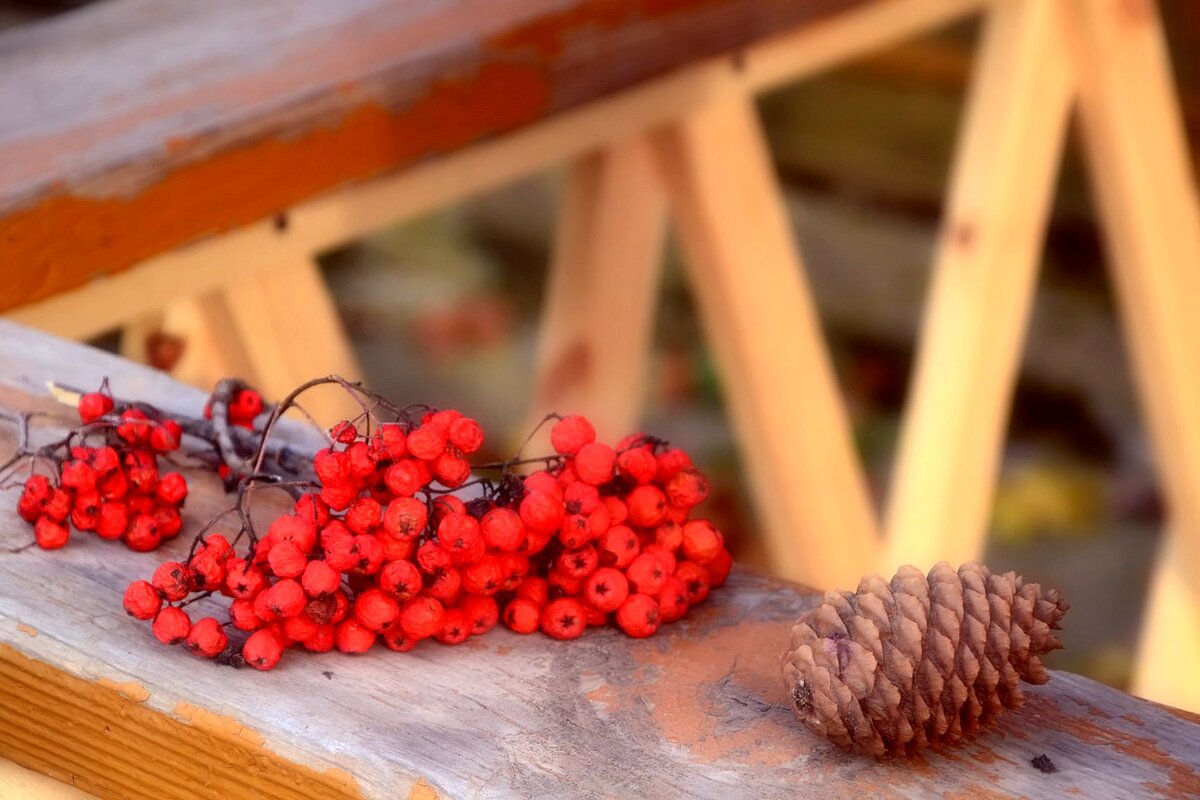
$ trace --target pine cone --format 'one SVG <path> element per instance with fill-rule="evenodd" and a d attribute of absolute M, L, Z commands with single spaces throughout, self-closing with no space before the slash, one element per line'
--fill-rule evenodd
<path fill-rule="evenodd" d="M 877 755 L 915 751 L 932 744 L 955 741 L 992 722 L 1000 707 L 1018 708 L 1022 702 L 1019 680 L 1040 685 L 1049 679 L 1038 656 L 1063 646 L 1054 632 L 1069 606 L 1056 590 L 1045 591 L 1011 572 L 1000 576 L 975 563 L 966 563 L 957 571 L 942 561 L 926 577 L 914 567 L 903 566 L 889 584 L 876 574 L 862 579 L 856 593 L 828 592 L 822 605 L 799 619 L 792 629 L 791 645 L 781 660 L 783 676 L 796 716 L 810 729 L 855 752 Z"/>

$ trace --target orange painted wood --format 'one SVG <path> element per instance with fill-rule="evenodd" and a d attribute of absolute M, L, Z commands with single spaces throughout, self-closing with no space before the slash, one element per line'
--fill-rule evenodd
<path fill-rule="evenodd" d="M 789 710 L 777 663 L 793 619 L 821 599 L 810 590 L 740 569 L 708 602 L 649 640 L 632 640 L 613 630 L 593 630 L 571 643 L 495 630 L 458 648 L 426 643 L 406 655 L 377 650 L 364 656 L 289 654 L 272 674 L 224 668 L 154 642 L 146 625 L 129 619 L 120 609 L 121 590 L 130 580 L 149 575 L 158 559 L 179 558 L 199 523 L 227 502 L 214 483 L 197 476 L 184 511 L 188 530 L 158 554 L 138 554 L 92 537 L 77 537 L 63 551 L 11 550 L 31 536 L 14 512 L 15 491 L 0 494 L 0 755 L 104 798 L 211 799 L 270 798 L 592 797 L 697 798 L 1107 797 L 1184 798 L 1200 794 L 1200 718 L 1143 701 L 1068 673 L 1055 672 L 1047 685 L 1029 688 L 1026 707 L 1003 714 L 997 728 L 962 747 L 913 758 L 880 761 L 847 755 L 799 726 Z M 36 408 L 63 413 L 46 394 L 47 379 L 90 385 L 108 374 L 115 390 L 175 409 L 197 412 L 203 395 L 150 369 L 0 322 L 0 412 Z M 14 448 L 12 425 L 0 425 L 0 459 Z M 1044 775 L 1029 762 L 1044 753 L 1060 771 Z"/>
<path fill-rule="evenodd" d="M 0 290 L 0 311 L 36 301 L 201 237 L 262 219 L 342 183 L 374 176 L 553 115 L 696 61 L 862 4 L 867 0 L 819 0 L 803 3 L 744 0 L 361 0 L 333 3 L 322 0 L 221 0 L 165 4 L 149 0 L 108 0 L 40 23 L 0 32 L 0 264 L 8 268 Z"/>

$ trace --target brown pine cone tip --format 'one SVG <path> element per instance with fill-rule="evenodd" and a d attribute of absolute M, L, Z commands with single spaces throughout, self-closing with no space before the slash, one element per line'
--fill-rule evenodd
<path fill-rule="evenodd" d="M 991 723 L 1001 707 L 1017 708 L 1023 701 L 1019 680 L 1042 685 L 1048 678 L 1039 657 L 1063 645 L 1053 632 L 1069 607 L 1057 590 L 1045 590 L 1011 572 L 999 576 L 973 561 L 956 570 L 942 561 L 926 575 L 912 566 L 901 567 L 890 583 L 876 574 L 863 578 L 856 592 L 828 592 L 822 605 L 801 617 L 793 626 L 790 646 L 781 659 L 783 678 L 796 716 L 810 729 L 855 752 L 874 755 L 913 752 L 927 746 L 956 741 Z"/>

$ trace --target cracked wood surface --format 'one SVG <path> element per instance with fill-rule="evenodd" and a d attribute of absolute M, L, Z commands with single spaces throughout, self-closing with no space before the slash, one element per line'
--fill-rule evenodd
<path fill-rule="evenodd" d="M 819 601 L 811 591 L 741 569 L 704 605 L 649 640 L 635 641 L 613 631 L 593 631 L 570 643 L 496 630 L 461 647 L 423 645 L 411 653 L 313 656 L 290 652 L 275 673 L 224 669 L 154 642 L 146 625 L 129 619 L 119 609 L 123 586 L 187 547 L 187 533 L 159 554 L 140 554 L 78 534 L 64 551 L 0 553 L 0 755 L 104 797 L 626 797 L 1056 797 L 1200 797 L 1200 718 L 1136 699 L 1077 676 L 1056 672 L 1048 685 L 1028 688 L 1026 708 L 1004 713 L 997 727 L 963 747 L 913 758 L 879 761 L 845 754 L 801 729 L 788 710 L 776 663 L 793 618 Z M 117 393 L 196 413 L 203 398 L 160 374 L 90 349 L 0 322 L 0 410 L 55 409 L 44 388 L 48 379 L 90 386 L 107 374 Z M 0 493 L 0 547 L 8 549 L 30 541 L 30 530 L 13 512 L 16 493 Z M 185 512 L 189 530 L 225 503 L 214 483 L 198 480 Z M 0 457 L 14 448 L 13 429 L 0 429 Z M 1046 775 L 1030 763 L 1045 754 L 1059 770 Z"/>

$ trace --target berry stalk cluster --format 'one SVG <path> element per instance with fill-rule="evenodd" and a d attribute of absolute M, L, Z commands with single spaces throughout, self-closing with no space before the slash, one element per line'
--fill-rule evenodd
<path fill-rule="evenodd" d="M 124 592 L 124 608 L 131 616 L 150 623 L 153 636 L 166 645 L 182 644 L 199 656 L 266 670 L 276 667 L 287 648 L 364 653 L 377 645 L 405 652 L 426 639 L 456 645 L 501 623 L 519 634 L 540 631 L 556 639 L 577 638 L 589 627 L 613 625 L 632 637 L 645 637 L 683 616 L 726 579 L 732 562 L 717 527 L 692 513 L 709 494 L 708 482 L 686 453 L 648 435 L 631 435 L 611 446 L 597 441 L 593 426 L 584 416 L 550 417 L 553 456 L 471 464 L 485 441 L 480 423 L 454 410 L 400 409 L 355 385 L 333 377 L 308 383 L 276 407 L 262 428 L 253 427 L 262 403 L 213 403 L 218 418 L 251 430 L 259 437 L 256 453 L 239 452 L 215 465 L 237 493 L 236 516 L 222 515 L 201 529 L 185 559 L 160 564 L 146 580 L 133 581 Z M 319 383 L 338 383 L 361 402 L 363 414 L 333 427 L 330 446 L 311 456 L 312 481 L 270 468 L 266 446 L 276 421 L 303 390 Z M 126 441 L 117 429 L 129 410 L 114 409 L 108 394 L 95 393 L 79 402 L 84 431 L 98 419 L 116 422 L 100 447 L 112 447 L 120 464 L 125 456 L 113 444 L 145 448 L 166 420 L 144 409 L 136 444 Z M 23 516 L 35 523 L 49 513 L 41 497 L 67 491 L 66 476 L 87 460 L 73 455 L 59 470 L 57 487 L 49 476 L 31 476 L 20 501 Z M 255 488 L 268 484 L 289 491 L 293 505 L 258 536 L 246 508 Z M 240 520 L 237 531 L 214 530 L 225 518 Z M 200 617 L 195 610 L 221 608 Z"/>

